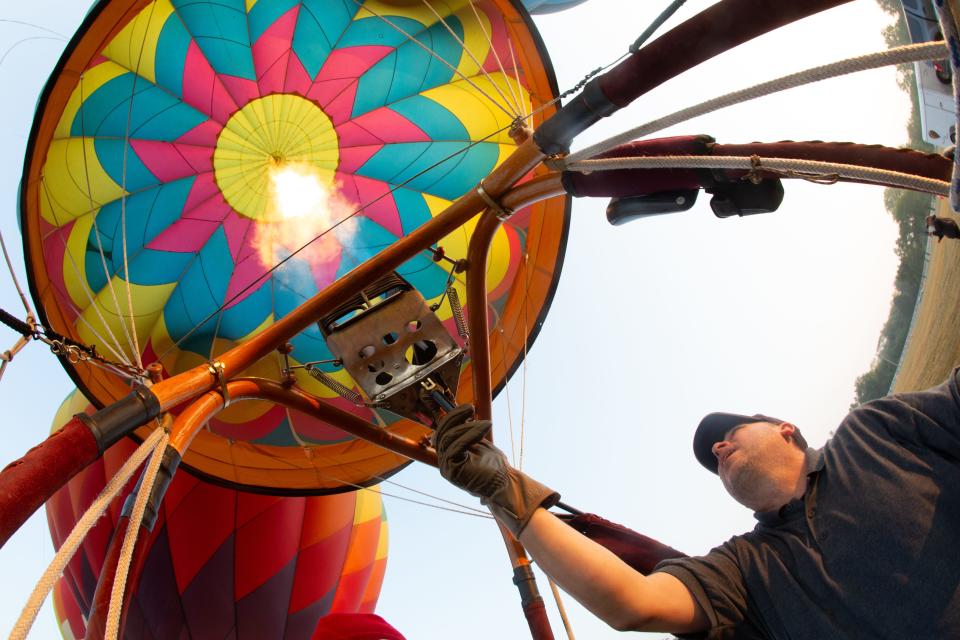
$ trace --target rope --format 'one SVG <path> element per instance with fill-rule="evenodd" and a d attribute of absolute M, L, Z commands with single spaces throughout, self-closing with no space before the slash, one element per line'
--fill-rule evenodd
<path fill-rule="evenodd" d="M 10 258 L 2 233 L 0 233 L 0 249 L 1 249 L 12 280 L 19 295 L 26 312 L 29 317 L 34 317 L 34 313 L 27 298 L 24 293 L 18 279 Z"/>
<path fill-rule="evenodd" d="M 9 640 L 24 640 L 29 632 L 42 604 L 87 534 L 136 470 L 156 447 L 164 434 L 162 430 L 156 429 L 140 446 L 111 479 L 74 527 L 39 580 L 22 612 L 9 636 Z"/>
<path fill-rule="evenodd" d="M 947 197 L 950 190 L 950 182 L 920 177 L 905 173 L 856 165 L 786 158 L 767 158 L 731 156 L 654 156 L 587 160 L 574 163 L 569 169 L 582 172 L 627 169 L 656 169 L 679 168 L 736 169 L 773 172 L 789 178 L 802 178 L 817 182 L 834 182 L 838 177 L 925 192 Z"/>
<path fill-rule="evenodd" d="M 169 434 L 160 428 L 152 432 L 160 434 L 149 463 L 143 475 L 142 481 L 127 526 L 115 575 L 106 624 L 105 640 L 116 640 L 119 634 L 119 629 L 123 598 L 130 566 L 142 519 L 161 465 L 164 451 L 169 440 Z"/>
<path fill-rule="evenodd" d="M 955 132 L 960 129 L 960 78 L 957 77 L 960 70 L 960 38 L 955 17 L 951 7 L 951 3 L 943 2 L 933 4 L 936 9 L 941 31 L 944 35 L 945 40 L 948 44 L 948 63 L 952 71 L 952 91 L 956 115 Z M 954 150 L 952 178 L 953 187 L 950 194 L 950 204 L 954 212 L 960 212 L 960 162 L 960 158 Z"/>
<path fill-rule="evenodd" d="M 757 98 L 826 79 L 886 66 L 942 58 L 948 53 L 943 41 L 904 46 L 849 59 L 805 70 L 718 97 L 681 110 L 644 124 L 567 156 L 563 161 L 568 165 L 593 157 L 619 145 L 708 113 Z"/>
<path fill-rule="evenodd" d="M 562 600 L 559 589 L 553 579 L 548 576 L 548 582 L 554 597 L 557 606 L 558 612 L 560 616 L 566 632 L 568 640 L 576 640 Z"/>

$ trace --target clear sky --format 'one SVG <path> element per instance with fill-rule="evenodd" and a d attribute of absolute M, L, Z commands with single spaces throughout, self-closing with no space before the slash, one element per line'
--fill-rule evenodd
<path fill-rule="evenodd" d="M 882 206 L 882 189 L 853 185 L 821 186 L 788 180 L 784 204 L 777 213 L 752 218 L 717 220 L 703 198 L 693 211 L 613 228 L 603 220 L 604 201 L 576 200 L 563 273 L 550 314 L 524 368 L 519 370 L 506 393 L 496 402 L 496 439 L 509 451 L 510 424 L 517 439 L 525 432 L 523 468 L 562 493 L 566 502 L 623 523 L 689 553 L 697 554 L 752 526 L 752 515 L 728 498 L 716 478 L 699 467 L 690 453 L 690 438 L 698 419 L 710 411 L 760 412 L 796 422 L 814 447 L 822 444 L 852 402 L 854 379 L 869 368 L 889 308 L 896 265 L 896 227 Z M 501 540 L 491 522 L 385 497 L 391 531 L 390 559 L 378 611 L 411 639 L 522 637 L 527 635 Z M 731 51 L 647 95 L 639 103 L 596 126 L 576 147 L 708 98 L 804 68 L 884 48 L 881 31 L 887 20 L 872 0 L 859 0 Z M 907 97 L 897 88 L 892 68 L 825 82 L 686 123 L 667 133 L 707 133 L 724 142 L 825 139 L 900 145 L 906 142 Z M 0 156 L 0 226 L 21 275 L 16 196 L 24 148 L 37 96 L 64 43 L 55 35 L 21 20 L 69 37 L 85 13 L 79 0 L 7 2 L 0 11 L 0 82 L 0 134 L 5 153 Z M 588 71 L 619 56 L 668 1 L 591 0 L 583 6 L 537 20 L 564 89 Z M 18 457 L 44 437 L 70 383 L 53 357 L 38 343 L 17 356 L 0 383 L 5 419 L 0 466 Z M 7 633 L 53 552 L 41 513 L 0 550 L 0 633 Z M 394 478 L 396 482 L 474 506 L 474 500 L 447 486 L 432 469 L 412 466 Z M 618 637 L 566 597 L 575 632 L 581 638 Z M 0 277 L 0 307 L 19 314 L 22 309 L 8 277 Z M 55 618 L 48 604 L 32 637 L 56 638 Z M 674 24 L 713 3 L 691 0 L 669 24 Z M 0 351 L 15 343 L 16 335 L 0 328 Z M 386 493 L 406 494 L 402 486 L 384 485 Z M 545 580 L 540 588 L 551 601 Z"/>

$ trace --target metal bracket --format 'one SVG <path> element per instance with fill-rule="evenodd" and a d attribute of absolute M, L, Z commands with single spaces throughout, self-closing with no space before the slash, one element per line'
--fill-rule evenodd
<path fill-rule="evenodd" d="M 231 398 L 228 390 L 226 377 L 225 376 L 225 364 L 221 361 L 217 360 L 208 363 L 208 372 L 215 377 L 220 387 L 220 392 L 223 398 L 223 409 L 227 408 L 231 403 Z"/>
<path fill-rule="evenodd" d="M 480 183 L 477 187 L 476 192 L 487 205 L 489 209 L 495 213 L 497 218 L 502 222 L 506 221 L 513 215 L 514 211 L 511 209 L 503 207 L 502 205 L 493 199 Z"/>

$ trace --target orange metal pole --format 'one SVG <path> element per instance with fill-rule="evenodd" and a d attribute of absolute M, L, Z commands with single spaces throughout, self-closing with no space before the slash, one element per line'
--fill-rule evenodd
<path fill-rule="evenodd" d="M 485 207 L 485 202 L 476 191 L 471 191 L 460 198 L 443 212 L 326 288 L 291 313 L 248 341 L 219 356 L 218 360 L 223 364 L 221 376 L 228 380 L 304 329 L 346 297 L 367 286 L 461 226 Z M 158 383 L 151 388 L 165 411 L 213 388 L 219 380 L 204 364 Z M 483 189 L 493 198 L 498 198 L 542 160 L 545 156 L 529 138 L 517 147 L 516 151 L 482 182 Z"/>

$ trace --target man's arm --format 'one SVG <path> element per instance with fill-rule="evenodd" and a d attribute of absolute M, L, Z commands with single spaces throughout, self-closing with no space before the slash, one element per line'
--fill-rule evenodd
<path fill-rule="evenodd" d="M 709 625 L 707 616 L 684 584 L 674 576 L 664 573 L 654 573 L 647 577 L 627 565 L 609 550 L 579 533 L 544 509 L 537 509 L 520 535 L 520 540 L 540 567 L 581 604 L 612 627 L 619 630 L 689 633 L 708 630 Z"/>

